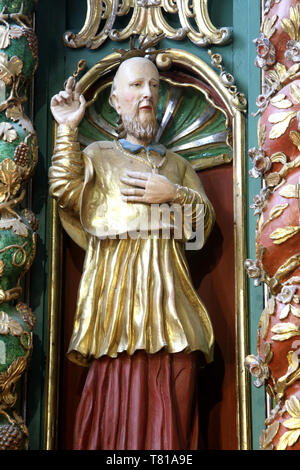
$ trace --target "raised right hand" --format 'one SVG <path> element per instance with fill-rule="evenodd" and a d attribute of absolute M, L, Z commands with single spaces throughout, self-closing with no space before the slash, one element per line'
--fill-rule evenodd
<path fill-rule="evenodd" d="M 53 116 L 57 123 L 66 125 L 73 129 L 77 127 L 83 118 L 84 114 L 85 114 L 86 104 L 85 98 L 83 96 L 80 92 L 80 86 L 77 82 L 73 93 L 74 81 L 74 77 L 69 77 L 66 84 L 65 89 L 54 96 L 51 100 L 50 108 Z"/>

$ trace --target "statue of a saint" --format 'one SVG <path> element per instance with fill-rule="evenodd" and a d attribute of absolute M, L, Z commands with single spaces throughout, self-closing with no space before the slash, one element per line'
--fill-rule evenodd
<path fill-rule="evenodd" d="M 201 217 L 204 221 L 204 241 L 210 232 L 214 219 L 214 211 L 206 196 L 198 176 L 187 161 L 154 141 L 157 128 L 155 112 L 159 96 L 159 74 L 155 65 L 144 57 L 134 57 L 121 63 L 113 81 L 110 102 L 121 118 L 123 138 L 113 141 L 100 141 L 92 143 L 81 152 L 77 138 L 77 128 L 85 113 L 86 103 L 72 77 L 68 80 L 65 89 L 52 98 L 51 110 L 59 126 L 49 175 L 51 195 L 57 199 L 62 216 L 67 220 L 74 220 L 74 240 L 80 229 L 85 237 L 86 255 L 79 291 L 73 332 L 68 353 L 71 360 L 90 367 L 77 413 L 74 440 L 74 449 L 198 449 L 198 418 L 196 389 L 197 367 L 200 356 L 212 361 L 214 337 L 210 320 L 205 309 L 192 285 L 184 253 L 184 246 L 191 233 L 192 228 Z M 150 213 L 153 207 L 170 207 L 174 204 L 182 209 L 186 206 L 190 208 L 191 224 L 183 228 L 181 239 L 174 237 L 175 223 L 171 215 L 167 223 Z M 169 228 L 170 237 L 163 237 L 164 228 Z M 69 231 L 72 236 L 72 224 L 68 223 Z"/>

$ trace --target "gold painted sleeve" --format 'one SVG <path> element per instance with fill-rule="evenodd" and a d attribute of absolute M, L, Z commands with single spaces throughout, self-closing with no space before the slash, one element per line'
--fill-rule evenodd
<path fill-rule="evenodd" d="M 182 205 L 190 205 L 192 208 L 192 214 L 193 224 L 195 226 L 200 217 L 203 217 L 203 211 L 204 213 L 204 239 L 206 240 L 210 233 L 215 220 L 215 212 L 211 203 L 208 199 L 201 182 L 198 176 L 191 166 L 187 165 L 183 181 L 183 185 L 176 185 L 176 195 L 173 202 Z"/>
<path fill-rule="evenodd" d="M 84 179 L 84 166 L 79 144 L 77 140 L 78 129 L 72 129 L 67 126 L 61 125 L 58 128 L 57 136 L 54 149 L 54 153 L 52 157 L 52 165 L 49 170 L 50 195 L 56 199 L 60 208 L 70 210 L 77 215 L 79 214 L 79 206 L 80 196 Z"/>

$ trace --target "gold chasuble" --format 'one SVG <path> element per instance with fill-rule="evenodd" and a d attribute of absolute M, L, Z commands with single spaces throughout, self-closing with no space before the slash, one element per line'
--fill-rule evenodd
<path fill-rule="evenodd" d="M 71 237 L 86 251 L 84 267 L 79 289 L 73 332 L 68 353 L 70 359 L 82 365 L 89 365 L 91 361 L 106 355 L 115 358 L 121 351 L 131 355 L 139 349 L 154 354 L 164 348 L 171 353 L 202 350 L 208 362 L 212 360 L 214 339 L 211 323 L 205 308 L 192 285 L 184 253 L 185 242 L 191 237 L 194 225 L 204 218 L 204 242 L 209 234 L 214 220 L 214 210 L 207 198 L 197 175 L 185 159 L 167 150 L 163 165 L 158 166 L 163 157 L 155 152 L 146 152 L 132 153 L 124 149 L 119 142 L 96 142 L 90 145 L 81 153 L 76 131 L 60 125 L 50 171 L 50 192 L 58 201 L 62 224 Z M 177 196 L 171 205 L 162 204 L 161 212 L 175 204 L 183 212 L 183 207 L 190 207 L 190 223 L 178 228 L 178 217 L 155 217 L 149 204 L 123 202 L 120 190 L 127 186 L 119 180 L 128 171 L 151 172 L 154 162 L 158 172 L 177 185 Z M 170 237 L 162 236 L 163 231 L 169 231 Z M 179 233 L 181 228 L 181 238 L 176 237 L 174 233 Z"/>

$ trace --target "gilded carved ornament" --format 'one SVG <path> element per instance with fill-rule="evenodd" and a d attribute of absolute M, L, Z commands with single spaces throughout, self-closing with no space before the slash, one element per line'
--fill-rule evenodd
<path fill-rule="evenodd" d="M 31 309 L 23 302 L 14 303 L 22 296 L 21 279 L 31 266 L 36 250 L 36 236 L 37 222 L 33 213 L 28 209 L 20 210 L 18 206 L 25 196 L 25 184 L 32 175 L 36 164 L 38 151 L 36 133 L 30 120 L 24 113 L 23 105 L 26 101 L 28 86 L 37 67 L 37 40 L 33 30 L 31 16 L 34 7 L 33 0 L 15 0 L 11 3 L 7 0 L 0 0 L 0 183 L 0 346 L 0 450 L 15 450 L 26 449 L 28 444 L 28 431 L 19 413 L 17 383 L 27 369 L 32 349 L 32 332 L 35 320 Z"/>
<path fill-rule="evenodd" d="M 300 315 L 299 300 L 299 279 L 300 256 L 298 252 L 299 228 L 299 182 L 298 169 L 300 165 L 300 141 L 299 112 L 300 96 L 299 75 L 300 5 L 293 1 L 289 9 L 289 17 L 281 8 L 274 9 L 274 15 L 271 9 L 281 2 L 267 1 L 263 4 L 265 16 L 262 20 L 260 42 L 255 40 L 258 56 L 255 64 L 264 70 L 262 92 L 257 99 L 258 112 L 254 115 L 262 114 L 258 124 L 258 148 L 249 149 L 249 155 L 254 165 L 250 171 L 251 177 L 262 177 L 262 188 L 260 194 L 255 197 L 253 207 L 255 215 L 259 215 L 256 227 L 256 260 L 246 260 L 245 267 L 257 286 L 261 281 L 267 285 L 269 296 L 258 326 L 257 343 L 257 354 L 248 355 L 245 365 L 254 377 L 254 385 L 258 387 L 265 384 L 267 393 L 275 404 L 265 421 L 266 429 L 262 431 L 260 442 L 261 449 L 272 450 L 298 449 L 300 433 L 299 418 L 299 381 L 300 377 L 299 350 L 300 339 L 299 322 Z M 276 53 L 282 53 L 273 37 L 283 33 L 283 37 L 286 42 L 286 50 L 281 62 L 276 62 Z M 294 62 L 291 68 L 286 64 L 286 60 Z M 281 10 L 287 17 L 280 18 Z M 269 41 L 273 38 L 273 44 Z"/>
<path fill-rule="evenodd" d="M 97 50 L 107 39 L 114 41 L 123 41 L 137 34 L 141 39 L 145 38 L 149 39 L 154 38 L 163 33 L 168 39 L 180 40 L 186 37 L 198 46 L 203 47 L 213 44 L 225 44 L 230 40 L 231 36 L 229 28 L 216 29 L 211 22 L 208 12 L 208 0 L 193 0 L 190 4 L 190 0 L 87 0 L 87 13 L 85 22 L 79 33 L 75 34 L 69 31 L 64 34 L 64 41 L 66 45 L 73 48 L 86 47 Z M 173 28 L 168 22 L 164 14 L 175 15 L 180 23 L 180 28 Z M 118 18 L 131 14 L 128 24 L 121 30 L 116 29 Z M 197 28 L 191 24 L 192 19 Z"/>

